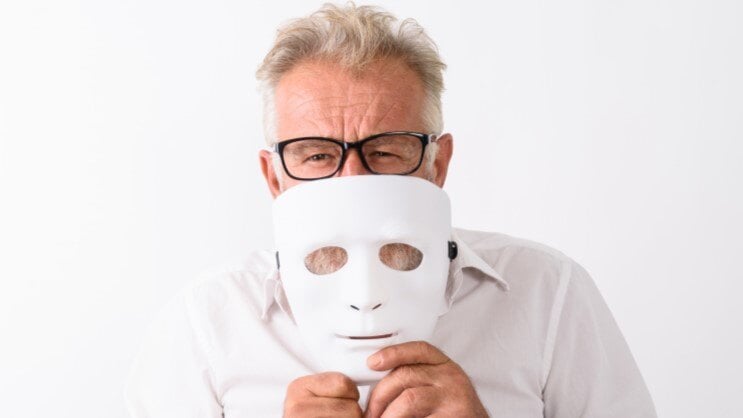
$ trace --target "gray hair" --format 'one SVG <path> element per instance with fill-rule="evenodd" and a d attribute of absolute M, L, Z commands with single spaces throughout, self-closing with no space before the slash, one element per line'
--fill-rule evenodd
<path fill-rule="evenodd" d="M 418 75 L 423 84 L 426 94 L 422 118 L 429 132 L 440 134 L 443 129 L 441 94 L 444 88 L 442 72 L 446 67 L 439 55 L 436 45 L 415 20 L 407 19 L 400 21 L 393 15 L 379 8 L 368 6 L 356 6 L 352 1 L 343 6 L 326 3 L 319 10 L 307 17 L 292 20 L 279 29 L 274 45 L 267 55 L 256 73 L 264 103 L 264 132 L 268 146 L 277 142 L 276 129 L 275 89 L 282 76 L 303 60 L 314 59 L 334 62 L 356 73 L 362 73 L 368 65 L 379 59 L 394 58 L 401 59 Z"/>

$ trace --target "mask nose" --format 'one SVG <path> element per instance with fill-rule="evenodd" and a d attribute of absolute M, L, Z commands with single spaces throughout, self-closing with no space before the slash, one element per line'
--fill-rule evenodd
<path fill-rule="evenodd" d="M 383 303 L 379 303 L 369 309 L 368 306 L 364 306 L 362 305 L 361 307 L 354 305 L 353 304 L 349 305 L 351 309 L 358 311 L 362 311 L 363 310 L 368 311 L 375 310 L 381 307 Z"/>
<path fill-rule="evenodd" d="M 365 262 L 356 264 L 355 268 L 351 267 L 354 272 L 345 279 L 342 289 L 342 301 L 345 310 L 353 312 L 368 313 L 382 309 L 388 301 L 388 292 L 384 284 L 384 280 L 378 272 L 374 271 L 374 263 Z"/>

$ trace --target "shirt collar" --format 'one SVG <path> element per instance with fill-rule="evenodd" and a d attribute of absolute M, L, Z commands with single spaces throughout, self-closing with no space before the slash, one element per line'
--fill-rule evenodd
<path fill-rule="evenodd" d="M 261 312 L 261 319 L 265 321 L 268 319 L 270 309 L 275 304 L 286 314 L 293 320 L 293 316 L 290 309 L 289 305 L 281 284 L 279 270 L 275 264 L 264 279 L 263 286 L 263 302 Z"/>
<path fill-rule="evenodd" d="M 509 291 L 509 285 L 502 275 L 495 270 L 485 261 L 467 244 L 458 236 L 456 230 L 452 230 L 452 240 L 456 243 L 458 250 L 457 257 L 450 263 L 450 280 L 454 276 L 462 273 L 465 268 L 473 268 L 481 272 L 486 276 L 492 279 L 505 291 Z"/>
<path fill-rule="evenodd" d="M 502 290 L 508 291 L 509 287 L 508 283 L 504 280 L 500 274 L 496 271 L 486 262 L 468 245 L 461 239 L 457 235 L 456 230 L 452 230 L 452 240 L 457 244 L 457 256 L 450 264 L 449 274 L 445 296 L 448 310 L 451 308 L 463 283 L 465 275 L 464 270 L 468 268 L 475 269 L 483 273 L 486 277 L 495 281 Z"/>

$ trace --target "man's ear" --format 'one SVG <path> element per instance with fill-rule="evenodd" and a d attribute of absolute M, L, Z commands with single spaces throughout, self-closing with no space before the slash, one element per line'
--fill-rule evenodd
<path fill-rule="evenodd" d="M 260 150 L 259 155 L 261 170 L 273 198 L 276 198 L 281 192 L 280 183 L 273 166 L 273 154 L 267 150 Z"/>
<path fill-rule="evenodd" d="M 452 135 L 447 133 L 441 136 L 437 141 L 438 149 L 434 162 L 434 183 L 443 188 L 447 176 L 448 168 L 453 152 L 453 139 Z"/>

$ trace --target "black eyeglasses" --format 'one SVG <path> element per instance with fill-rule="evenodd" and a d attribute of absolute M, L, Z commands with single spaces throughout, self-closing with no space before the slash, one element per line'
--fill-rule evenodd
<path fill-rule="evenodd" d="M 298 180 L 314 180 L 332 177 L 340 170 L 346 159 L 348 150 L 355 148 L 365 169 L 374 174 L 390 174 L 405 175 L 416 171 L 422 163 L 426 145 L 433 143 L 438 139 L 437 135 L 403 131 L 395 131 L 376 134 L 355 142 L 348 142 L 322 137 L 305 137 L 290 139 L 276 143 L 273 150 L 279 154 L 284 169 L 291 178 Z"/>

